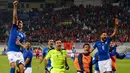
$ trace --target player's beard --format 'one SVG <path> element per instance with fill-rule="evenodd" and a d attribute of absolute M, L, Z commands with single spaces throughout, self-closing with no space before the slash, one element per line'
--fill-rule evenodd
<path fill-rule="evenodd" d="M 53 48 L 53 44 L 52 45 L 51 43 L 50 48 Z"/>
<path fill-rule="evenodd" d="M 18 31 L 22 31 L 22 28 L 18 28 Z"/>
<path fill-rule="evenodd" d="M 27 48 L 28 52 L 30 48 Z"/>
<path fill-rule="evenodd" d="M 104 37 L 102 39 L 104 43 L 106 41 L 106 37 Z"/>

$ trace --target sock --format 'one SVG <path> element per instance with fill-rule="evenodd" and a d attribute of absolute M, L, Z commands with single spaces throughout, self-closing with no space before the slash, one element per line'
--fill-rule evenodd
<path fill-rule="evenodd" d="M 15 68 L 11 68 L 10 71 L 10 73 L 15 73 Z"/>

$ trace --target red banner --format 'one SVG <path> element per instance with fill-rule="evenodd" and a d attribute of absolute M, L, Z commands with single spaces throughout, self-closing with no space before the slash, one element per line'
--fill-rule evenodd
<path fill-rule="evenodd" d="M 64 45 L 64 49 L 69 50 L 71 50 L 73 46 L 73 43 L 71 42 L 65 42 Z"/>

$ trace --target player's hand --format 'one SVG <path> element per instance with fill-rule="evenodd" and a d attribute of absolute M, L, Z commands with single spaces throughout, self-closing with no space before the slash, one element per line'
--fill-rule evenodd
<path fill-rule="evenodd" d="M 48 73 L 50 73 L 50 72 L 47 67 L 45 67 L 45 71 Z"/>
<path fill-rule="evenodd" d="M 18 6 L 18 2 L 19 1 L 15 0 L 13 3 L 14 6 Z"/>
<path fill-rule="evenodd" d="M 45 67 L 45 70 L 48 71 L 47 67 Z"/>
<path fill-rule="evenodd" d="M 88 73 L 84 71 L 83 73 Z"/>
<path fill-rule="evenodd" d="M 67 70 L 69 70 L 69 66 L 68 65 L 64 68 Z"/>

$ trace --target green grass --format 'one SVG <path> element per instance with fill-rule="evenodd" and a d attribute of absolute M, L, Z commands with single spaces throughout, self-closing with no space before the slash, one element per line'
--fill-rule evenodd
<path fill-rule="evenodd" d="M 122 60 L 117 60 L 117 73 L 130 73 L 130 69 L 129 71 L 130 67 L 130 59 L 126 59 Z M 9 68 L 10 70 L 9 65 L 8 61 L 7 56 L 0 56 L 0 73 L 9 73 Z M 39 60 L 36 60 L 34 57 L 33 60 L 32 65 L 33 69 L 33 73 L 44 73 L 43 68 L 44 70 L 44 66 L 43 65 L 45 64 L 41 64 L 40 68 L 41 69 L 37 70 L 38 63 L 39 65 Z M 76 70 L 71 59 L 69 58 L 68 57 L 68 61 L 70 68 L 67 72 L 66 70 L 66 73 L 76 73 Z"/>

